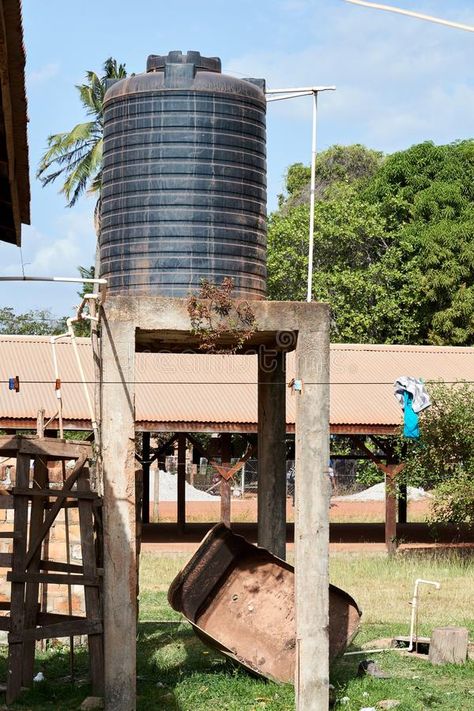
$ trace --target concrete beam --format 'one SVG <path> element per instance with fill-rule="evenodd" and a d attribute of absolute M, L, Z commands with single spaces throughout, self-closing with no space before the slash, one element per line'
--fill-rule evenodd
<path fill-rule="evenodd" d="M 284 560 L 286 556 L 286 447 L 285 443 L 286 429 L 286 381 L 285 364 L 286 354 L 282 352 L 270 352 L 265 349 L 260 352 L 258 370 L 258 540 L 258 544 Z"/>
<path fill-rule="evenodd" d="M 135 328 L 133 323 L 109 320 L 104 313 L 101 338 L 102 360 L 101 406 L 102 416 L 102 457 L 104 488 L 104 643 L 105 665 L 105 710 L 110 711 L 133 711 L 136 707 L 136 601 L 137 579 L 135 489 L 135 418 L 134 395 Z"/>
<path fill-rule="evenodd" d="M 167 350 L 182 352 L 199 346 L 199 341 L 192 332 L 186 299 L 159 297 L 124 297 L 115 296 L 107 298 L 103 308 L 111 321 L 128 321 L 135 324 L 137 350 L 148 350 L 152 351 Z M 319 327 L 320 322 L 327 318 L 328 308 L 326 304 L 298 302 L 249 301 L 249 305 L 256 318 L 257 330 L 240 352 L 256 352 L 261 345 L 286 351 L 294 349 L 296 342 L 296 332 L 300 330 L 316 331 Z"/>

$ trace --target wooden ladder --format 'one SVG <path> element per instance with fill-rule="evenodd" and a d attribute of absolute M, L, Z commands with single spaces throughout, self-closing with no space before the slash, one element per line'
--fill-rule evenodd
<path fill-rule="evenodd" d="M 9 654 L 8 658 L 7 703 L 11 703 L 19 696 L 22 686 L 31 686 L 33 681 L 36 641 L 45 639 L 88 635 L 91 686 L 95 695 L 103 695 L 104 673 L 102 598 L 102 531 L 101 500 L 97 493 L 91 490 L 88 462 L 91 455 L 90 444 L 80 442 L 66 442 L 53 438 L 19 437 L 0 437 L 0 455 L 17 457 L 16 481 L 11 493 L 14 512 L 13 531 L 5 534 L 13 538 L 11 569 L 6 578 L 11 582 L 10 616 L 0 618 L 0 628 L 8 630 Z M 48 560 L 46 540 L 60 510 L 78 508 L 82 565 Z M 85 616 L 52 613 L 39 604 L 40 584 L 50 584 L 84 586 Z M 66 462 L 74 459 L 75 465 L 59 486 L 51 486 L 48 463 L 60 461 L 64 472 Z"/>

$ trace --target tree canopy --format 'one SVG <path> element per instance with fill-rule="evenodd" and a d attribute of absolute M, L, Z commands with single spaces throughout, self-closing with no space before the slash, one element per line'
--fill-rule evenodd
<path fill-rule="evenodd" d="M 0 307 L 0 334 L 17 335 L 55 335 L 65 332 L 66 328 L 66 317 L 57 317 L 52 314 L 50 310 L 46 309 L 31 310 L 23 313 L 15 313 L 14 309 L 10 307 Z"/>
<path fill-rule="evenodd" d="M 474 389 L 472 383 L 459 383 L 455 386 L 450 386 L 443 383 L 430 384 L 430 393 L 433 405 L 422 413 L 421 438 L 404 445 L 403 457 L 405 462 L 403 477 L 410 483 L 423 486 L 433 490 L 432 517 L 434 521 L 458 524 L 468 523 L 474 526 L 474 422 L 472 416 L 474 405 Z"/>
<path fill-rule="evenodd" d="M 474 343 L 474 141 L 463 141 L 444 146 L 426 142 L 384 158 L 378 153 L 359 146 L 333 147 L 319 156 L 317 167 L 317 199 L 315 215 L 313 294 L 315 299 L 331 302 L 333 314 L 333 341 L 470 345 Z M 303 300 L 305 293 L 309 219 L 308 167 L 296 164 L 288 169 L 286 195 L 281 196 L 279 209 L 270 216 L 268 241 L 269 297 L 275 299 Z"/>

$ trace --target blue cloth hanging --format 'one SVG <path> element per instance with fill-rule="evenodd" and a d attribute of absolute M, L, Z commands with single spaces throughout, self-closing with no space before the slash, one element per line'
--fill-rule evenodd
<path fill-rule="evenodd" d="M 419 415 L 413 410 L 413 395 L 407 391 L 404 391 L 403 395 L 404 401 L 404 431 L 403 433 L 406 438 L 417 439 L 420 437 L 419 426 Z"/>

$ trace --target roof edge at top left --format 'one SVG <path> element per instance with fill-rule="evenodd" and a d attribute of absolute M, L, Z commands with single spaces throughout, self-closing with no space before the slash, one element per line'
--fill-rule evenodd
<path fill-rule="evenodd" d="M 23 41 L 22 10 L 20 0 L 0 0 L 0 171 L 0 240 L 21 246 L 21 224 L 30 224 L 30 190 L 27 133 L 27 104 L 25 84 L 25 51 Z"/>

